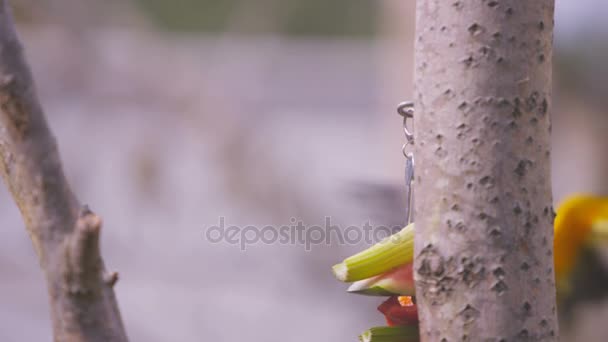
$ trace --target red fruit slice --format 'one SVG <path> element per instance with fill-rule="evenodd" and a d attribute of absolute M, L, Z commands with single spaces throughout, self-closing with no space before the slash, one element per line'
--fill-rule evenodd
<path fill-rule="evenodd" d="M 418 317 L 417 306 L 411 302 L 411 305 L 402 306 L 397 296 L 392 296 L 384 302 L 378 307 L 378 310 L 385 315 L 386 320 L 388 326 L 410 326 L 418 324 Z"/>

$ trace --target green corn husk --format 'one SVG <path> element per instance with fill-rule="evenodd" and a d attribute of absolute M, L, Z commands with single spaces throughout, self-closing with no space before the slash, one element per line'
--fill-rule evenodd
<path fill-rule="evenodd" d="M 357 294 L 373 296 L 415 296 L 415 285 L 413 277 L 412 263 L 410 263 L 400 266 L 388 272 L 375 277 L 355 282 L 348 288 L 348 292 Z"/>
<path fill-rule="evenodd" d="M 359 336 L 361 342 L 419 342 L 419 334 L 418 327 L 414 326 L 400 327 L 375 327 L 368 330 Z"/>
<path fill-rule="evenodd" d="M 351 282 L 365 279 L 380 275 L 398 266 L 409 263 L 413 260 L 414 238 L 414 224 L 412 223 L 404 228 L 399 232 L 387 238 L 365 250 L 346 259 L 341 263 L 333 266 L 333 272 L 337 279 L 344 282 Z"/>

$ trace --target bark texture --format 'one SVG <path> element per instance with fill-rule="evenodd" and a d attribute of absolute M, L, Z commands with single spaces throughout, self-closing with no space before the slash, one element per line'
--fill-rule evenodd
<path fill-rule="evenodd" d="M 23 55 L 22 47 L 16 35 L 7 0 L 0 0 L 0 171 L 23 217 L 27 229 L 37 253 L 47 281 L 55 341 L 75 342 L 80 341 L 127 341 L 114 293 L 112 288 L 117 279 L 117 273 L 107 273 L 100 255 L 99 242 L 101 219 L 85 207 L 81 206 L 71 190 L 64 176 L 56 142 L 49 129 L 37 97 L 31 73 Z"/>
<path fill-rule="evenodd" d="M 417 295 L 420 304 L 421 336 L 424 341 L 550 341 L 558 339 L 553 262 L 552 197 L 550 183 L 550 136 L 551 70 L 554 0 L 464 0 L 460 1 L 418 0 L 416 39 L 416 180 L 416 264 Z"/>

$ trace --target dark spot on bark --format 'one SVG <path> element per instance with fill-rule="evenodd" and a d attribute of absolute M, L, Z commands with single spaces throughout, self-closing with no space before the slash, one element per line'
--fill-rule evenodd
<path fill-rule="evenodd" d="M 465 58 L 461 59 L 461 62 L 465 64 L 466 67 L 471 67 L 472 64 L 474 60 L 472 55 L 468 55 L 470 56 L 464 57 Z"/>
<path fill-rule="evenodd" d="M 526 100 L 525 105 L 526 103 L 526 108 L 528 112 L 532 112 L 536 107 L 538 104 L 538 100 L 540 96 L 538 92 L 534 90 Z"/>
<path fill-rule="evenodd" d="M 544 116 L 548 111 L 548 102 L 546 98 L 544 98 L 540 105 L 538 113 L 540 114 L 538 115 Z"/>
<path fill-rule="evenodd" d="M 466 189 L 470 189 L 469 190 L 473 188 L 473 183 L 467 183 L 466 187 L 468 188 Z"/>
<path fill-rule="evenodd" d="M 529 334 L 528 330 L 524 329 L 522 329 L 517 336 L 519 340 L 527 340 L 529 338 Z"/>
<path fill-rule="evenodd" d="M 494 284 L 491 289 L 493 291 L 499 296 L 501 296 L 508 290 L 508 286 L 506 284 L 503 280 L 500 280 Z"/>
<path fill-rule="evenodd" d="M 498 107 L 503 107 L 501 108 L 507 107 L 511 104 L 509 100 L 505 98 L 501 97 L 497 99 L 497 103 Z"/>
<path fill-rule="evenodd" d="M 521 101 L 519 97 L 515 97 L 513 101 L 513 103 L 514 107 L 515 107 L 519 108 L 521 105 Z"/>
<path fill-rule="evenodd" d="M 456 282 L 455 278 L 449 274 L 455 270 L 450 268 L 444 257 L 440 255 L 439 251 L 432 244 L 428 244 L 416 257 L 418 264 L 416 271 L 419 277 L 419 282 L 424 284 L 423 289 L 422 296 L 429 300 L 434 305 L 438 305 L 446 302 L 453 290 L 453 287 Z"/>
<path fill-rule="evenodd" d="M 522 212 L 522 210 L 520 206 L 518 205 L 520 204 L 516 204 L 513 209 L 513 213 L 516 215 L 520 215 Z"/>
<path fill-rule="evenodd" d="M 526 262 L 523 262 L 520 267 L 521 270 L 524 271 L 528 271 L 530 269 L 530 265 Z"/>
<path fill-rule="evenodd" d="M 457 315 L 457 317 L 462 321 L 463 327 L 472 323 L 480 317 L 481 312 L 469 304 L 467 304 L 464 309 L 461 310 Z"/>
<path fill-rule="evenodd" d="M 513 171 L 520 177 L 524 177 L 529 169 L 533 166 L 533 162 L 529 160 L 525 159 L 526 160 L 520 160 L 515 170 Z"/>
<path fill-rule="evenodd" d="M 475 36 L 481 33 L 482 29 L 482 28 L 478 23 L 474 23 L 470 26 L 469 26 L 468 30 L 471 35 Z"/>
<path fill-rule="evenodd" d="M 435 155 L 440 158 L 445 158 L 447 155 L 447 151 L 445 150 L 440 146 L 438 146 L 435 150 Z"/>
<path fill-rule="evenodd" d="M 483 186 L 485 186 L 489 188 L 493 186 L 493 180 L 491 176 L 484 176 L 484 177 L 480 179 L 479 184 Z"/>
<path fill-rule="evenodd" d="M 510 16 L 511 15 L 512 15 L 514 11 L 513 10 L 510 6 L 509 9 L 508 7 L 505 11 L 506 14 Z"/>
<path fill-rule="evenodd" d="M 495 51 L 491 46 L 487 45 L 482 45 L 478 50 L 480 57 L 484 57 L 488 60 L 492 60 L 496 55 Z M 493 102 L 493 98 L 489 97 L 488 99 L 487 97 L 487 103 L 490 104 Z"/>
<path fill-rule="evenodd" d="M 491 237 L 496 239 L 501 237 L 502 235 L 502 233 L 499 227 L 493 227 L 490 231 L 490 235 Z"/>
<path fill-rule="evenodd" d="M 465 101 L 463 101 L 458 107 L 459 110 L 463 110 L 466 109 L 467 105 L 467 102 Z M 462 125 L 464 125 L 463 123 Z"/>
<path fill-rule="evenodd" d="M 532 228 L 532 224 L 528 221 L 526 222 L 525 222 L 524 226 L 526 235 L 529 235 Z"/>
<path fill-rule="evenodd" d="M 530 303 L 527 301 L 525 301 L 522 307 L 524 315 L 529 315 L 531 312 L 532 307 Z"/>
<path fill-rule="evenodd" d="M 484 278 L 485 274 L 485 269 L 482 262 L 480 258 L 476 257 L 475 258 L 463 257 L 461 261 L 461 266 L 458 272 L 459 276 L 468 287 L 471 288 L 475 287 Z"/>
<path fill-rule="evenodd" d="M 528 145 L 532 145 L 534 141 L 533 137 L 532 136 L 528 136 L 528 137 L 525 142 Z"/>
<path fill-rule="evenodd" d="M 418 273 L 422 275 L 429 276 L 427 275 L 439 276 L 443 275 L 444 271 L 444 257 L 440 256 L 435 247 L 431 244 L 428 244 L 419 255 L 424 258 L 422 258 L 422 263 L 418 269 Z"/>
<path fill-rule="evenodd" d="M 480 212 L 478 216 L 479 219 L 481 220 L 485 220 L 487 218 L 487 214 L 483 212 Z"/>
<path fill-rule="evenodd" d="M 503 279 L 506 274 L 506 273 L 502 267 L 497 267 L 493 272 L 494 276 L 499 279 Z"/>
<path fill-rule="evenodd" d="M 489 1 L 487 4 L 488 6 L 492 8 L 498 5 L 498 1 L 492 0 L 493 1 Z"/>
<path fill-rule="evenodd" d="M 543 21 L 540 21 L 538 25 L 539 30 L 543 31 L 545 27 L 545 25 Z"/>
<path fill-rule="evenodd" d="M 462 221 L 459 221 L 454 228 L 457 231 L 461 233 L 466 231 L 466 227 Z"/>
<path fill-rule="evenodd" d="M 539 54 L 538 58 L 538 62 L 541 63 L 543 63 L 545 60 L 545 55 L 543 54 Z"/>
<path fill-rule="evenodd" d="M 529 122 L 531 123 L 529 124 L 536 125 L 538 124 L 538 119 L 536 118 L 531 118 Z"/>
<path fill-rule="evenodd" d="M 459 205 L 457 204 L 453 204 L 451 208 L 451 210 L 455 211 L 459 211 L 460 209 Z"/>
<path fill-rule="evenodd" d="M 518 105 L 514 107 L 512 112 L 512 116 L 517 119 L 518 118 L 522 116 L 522 113 Z"/>

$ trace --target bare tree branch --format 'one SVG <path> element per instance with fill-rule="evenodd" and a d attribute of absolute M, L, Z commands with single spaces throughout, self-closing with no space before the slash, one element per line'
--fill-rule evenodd
<path fill-rule="evenodd" d="M 552 41 L 554 0 L 447 1 L 439 0 L 418 0 L 417 12 L 416 47 L 416 180 L 417 184 L 415 253 L 417 294 L 420 306 L 421 336 L 424 341 L 557 341 L 557 328 L 553 258 L 552 201 L 549 164 Z"/>
<path fill-rule="evenodd" d="M 71 190 L 64 176 L 56 142 L 47 125 L 42 108 L 38 100 L 32 76 L 23 54 L 23 50 L 15 31 L 10 10 L 6 0 L 0 0 L 0 171 L 23 217 L 47 280 L 55 341 L 128 341 L 112 287 L 117 279 L 117 274 L 107 274 L 99 250 L 99 237 L 102 220 L 85 207 L 81 206 Z"/>

